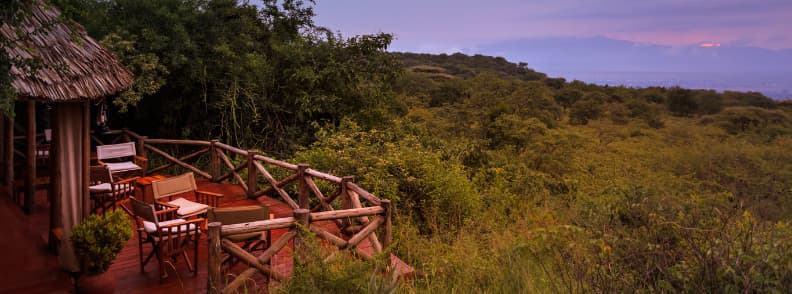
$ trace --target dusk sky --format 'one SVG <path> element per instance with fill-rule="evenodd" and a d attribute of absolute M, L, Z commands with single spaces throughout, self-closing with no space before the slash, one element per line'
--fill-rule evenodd
<path fill-rule="evenodd" d="M 628 41 L 666 45 L 682 45 L 708 43 L 761 47 L 773 49 L 792 48 L 792 0 L 660 0 L 646 1 L 624 0 L 540 0 L 528 1 L 506 0 L 480 1 L 461 0 L 451 1 L 402 0 L 398 1 L 363 0 L 319 0 L 315 8 L 315 23 L 348 36 L 381 32 L 392 33 L 397 37 L 390 49 L 394 51 L 432 52 L 454 52 L 496 42 L 537 37 L 584 37 L 599 36 Z"/>

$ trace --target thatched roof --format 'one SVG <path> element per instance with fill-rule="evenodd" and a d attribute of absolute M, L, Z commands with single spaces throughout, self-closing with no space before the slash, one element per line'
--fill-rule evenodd
<path fill-rule="evenodd" d="M 88 36 L 84 28 L 78 24 L 66 24 L 60 18 L 60 11 L 55 7 L 40 0 L 28 1 L 30 12 L 24 17 L 20 35 L 6 23 L 0 29 L 0 36 L 9 40 L 17 40 L 5 51 L 12 57 L 25 59 L 36 58 L 44 67 L 31 74 L 22 69 L 14 67 L 10 70 L 13 77 L 12 85 L 18 96 L 47 101 L 80 101 L 97 99 L 115 94 L 127 88 L 132 83 L 132 74 L 122 66 L 117 57 L 103 47 L 95 40 Z"/>

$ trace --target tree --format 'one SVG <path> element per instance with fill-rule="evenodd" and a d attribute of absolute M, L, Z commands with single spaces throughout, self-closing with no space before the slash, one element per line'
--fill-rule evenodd
<path fill-rule="evenodd" d="M 313 24 L 313 1 L 289 0 L 285 1 L 265 0 L 261 8 L 234 0 L 58 0 L 82 22 L 90 33 L 119 55 L 127 67 L 135 73 L 136 80 L 132 88 L 113 101 L 115 108 L 129 113 L 116 114 L 129 128 L 145 130 L 151 136 L 173 137 L 218 138 L 239 146 L 254 146 L 277 153 L 290 153 L 299 145 L 310 143 L 317 126 L 337 124 L 343 117 L 354 117 L 363 125 L 380 124 L 391 110 L 399 108 L 390 97 L 392 81 L 400 74 L 398 63 L 384 51 L 392 39 L 391 35 L 383 34 L 345 38 Z"/>
<path fill-rule="evenodd" d="M 669 110 L 676 115 L 683 116 L 690 115 L 694 113 L 698 110 L 698 105 L 690 90 L 684 89 L 678 87 L 674 87 L 669 90 L 667 94 L 667 101 Z"/>
<path fill-rule="evenodd" d="M 570 111 L 570 124 L 586 125 L 590 120 L 597 119 L 601 116 L 603 104 L 602 101 L 597 99 L 593 97 L 587 97 L 583 99 L 576 102 L 571 106 Z"/>
<path fill-rule="evenodd" d="M 698 92 L 695 99 L 698 106 L 698 112 L 702 114 L 714 114 L 719 112 L 723 107 L 723 103 L 721 95 L 714 91 L 710 90 L 706 91 Z"/>
<path fill-rule="evenodd" d="M 568 108 L 573 104 L 582 98 L 583 93 L 577 89 L 565 88 L 557 93 L 554 100 L 560 105 L 566 108 Z"/>

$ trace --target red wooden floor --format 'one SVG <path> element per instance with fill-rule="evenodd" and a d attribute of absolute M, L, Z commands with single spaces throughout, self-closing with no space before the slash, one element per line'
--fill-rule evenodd
<path fill-rule="evenodd" d="M 59 268 L 56 256 L 46 252 L 46 233 L 48 229 L 48 205 L 46 199 L 46 193 L 42 190 L 36 194 L 36 204 L 33 214 L 25 215 L 19 207 L 6 197 L 0 197 L 0 254 L 0 268 L 6 269 L 6 273 L 0 274 L 0 293 L 72 293 L 72 284 L 70 276 Z M 188 269 L 183 260 L 179 260 L 170 267 L 166 281 L 160 285 L 156 260 L 152 260 L 146 265 L 144 273 L 140 273 L 137 235 L 131 239 L 109 270 L 116 278 L 118 287 L 116 293 L 206 293 L 207 269 L 207 240 L 203 234 L 199 248 L 198 275 L 194 276 Z M 221 193 L 225 196 L 219 206 L 237 206 L 263 203 L 268 205 L 276 218 L 291 216 L 293 211 L 288 205 L 278 200 L 262 197 L 255 200 L 245 198 L 244 192 L 239 186 L 199 181 L 199 189 Z M 279 252 L 271 261 L 273 269 L 289 277 L 293 260 L 288 247 Z M 269 286 L 261 276 L 257 276 L 247 286 L 249 292 L 268 292 L 268 287 L 277 287 L 276 282 Z M 391 257 L 393 264 L 409 272 L 409 267 L 396 257 Z M 321 225 L 330 232 L 338 233 L 337 227 L 329 221 Z M 274 242 L 284 233 L 285 229 L 273 231 L 272 237 Z M 369 252 L 373 251 L 367 240 L 359 246 Z M 236 266 L 229 275 L 229 280 L 233 278 L 233 271 L 240 272 L 244 267 Z M 149 251 L 151 247 L 144 247 L 144 255 Z M 6 195 L 3 190 L 0 195 Z"/>

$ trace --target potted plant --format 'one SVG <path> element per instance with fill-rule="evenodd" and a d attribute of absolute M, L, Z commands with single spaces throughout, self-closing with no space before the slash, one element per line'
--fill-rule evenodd
<path fill-rule="evenodd" d="M 132 235 L 131 222 L 125 213 L 118 208 L 103 215 L 94 214 L 79 224 L 72 228 L 71 237 L 75 252 L 80 261 L 82 272 L 76 284 L 78 293 L 112 293 L 115 289 L 115 279 L 106 272 Z"/>

